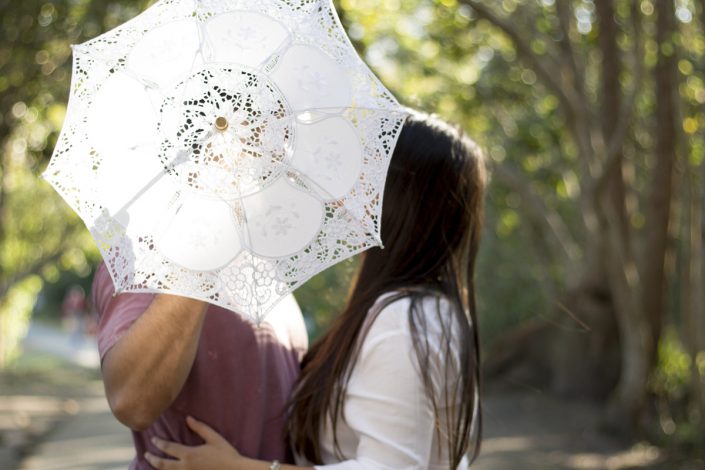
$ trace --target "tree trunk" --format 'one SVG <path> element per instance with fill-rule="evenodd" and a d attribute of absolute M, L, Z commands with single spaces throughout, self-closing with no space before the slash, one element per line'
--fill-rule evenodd
<path fill-rule="evenodd" d="M 697 408 L 700 420 L 700 431 L 705 434 L 705 245 L 705 190 L 703 186 L 705 182 L 705 163 L 701 163 L 699 168 L 692 168 L 686 163 L 687 179 L 686 208 L 689 212 L 688 223 L 683 236 L 686 247 L 683 258 L 684 262 L 682 281 L 684 288 L 683 302 L 681 312 L 683 321 L 682 326 L 684 339 L 691 358 L 692 395 L 694 404 Z M 705 3 L 700 2 L 700 30 L 705 33 Z M 705 139 L 705 134 L 701 134 L 701 139 Z"/>
<path fill-rule="evenodd" d="M 646 212 L 645 243 L 643 257 L 642 306 L 652 326 L 653 344 L 657 344 L 660 337 L 663 323 L 665 304 L 665 257 L 668 248 L 669 230 L 673 188 L 674 168 L 678 138 L 678 120 L 677 105 L 678 81 L 676 44 L 673 37 L 676 32 L 676 21 L 673 0 L 658 0 L 657 5 L 657 40 L 660 52 L 656 70 L 656 116 L 657 120 L 656 141 L 656 165 L 654 169 L 650 195 Z M 653 363 L 655 357 L 650 359 Z"/>
<path fill-rule="evenodd" d="M 566 301 L 575 315 L 579 315 L 588 330 L 580 332 L 567 330 L 561 332 L 555 343 L 556 359 L 553 364 L 553 389 L 562 394 L 587 396 L 599 399 L 605 399 L 616 384 L 624 365 L 624 360 L 620 356 L 620 338 L 617 333 L 629 328 L 623 320 L 619 326 L 616 320 L 620 311 L 630 307 L 631 299 L 619 299 L 626 294 L 620 284 L 612 281 L 614 271 L 620 267 L 611 266 L 618 258 L 611 253 L 618 246 L 620 253 L 631 251 L 631 237 L 626 206 L 626 191 L 622 166 L 622 152 L 618 151 L 615 164 L 608 167 L 599 200 L 588 201 L 597 217 L 600 228 L 591 235 L 585 256 L 588 266 L 578 284 L 569 290 Z M 623 93 L 620 81 L 622 69 L 622 59 L 618 42 L 618 29 L 612 0 L 595 0 L 599 28 L 598 43 L 601 54 L 601 82 L 599 114 L 603 142 L 610 142 L 619 125 Z M 606 216 L 603 208 L 594 205 L 606 204 L 611 217 Z"/>
<path fill-rule="evenodd" d="M 681 315 L 682 321 L 682 336 L 691 360 L 692 393 L 694 401 L 699 413 L 701 430 L 705 431 L 705 375 L 700 372 L 699 362 L 705 359 L 705 319 L 703 315 L 705 308 L 705 218 L 702 213 L 705 208 L 705 192 L 701 190 L 699 178 L 694 174 L 694 170 L 689 170 L 684 177 L 686 189 L 684 208 L 686 214 L 683 232 L 683 241 L 684 245 L 681 281 L 682 291 Z"/>
<path fill-rule="evenodd" d="M 605 401 L 616 384 L 621 370 L 619 329 L 616 322 L 613 301 L 600 269 L 586 272 L 578 285 L 564 294 L 554 316 L 561 318 L 560 328 L 553 328 L 552 346 L 550 364 L 550 389 L 563 396 L 600 401 Z"/>
<path fill-rule="evenodd" d="M 695 392 L 698 402 L 701 428 L 705 433 L 705 369 L 705 365 L 701 366 L 705 361 L 705 230 L 705 191 L 702 186 L 705 182 L 705 163 L 701 163 L 701 173 L 696 194 L 696 202 L 693 206 L 693 211 L 699 218 L 699 223 L 694 223 L 692 232 L 694 236 L 693 247 L 693 262 L 694 274 L 692 281 L 696 295 L 693 298 L 693 302 L 690 314 L 695 318 L 695 331 L 698 353 L 692 358 L 703 363 L 696 363 L 696 372 L 694 376 L 695 386 Z M 705 5 L 702 10 L 705 16 Z M 705 27 L 705 20 L 702 25 Z"/>
<path fill-rule="evenodd" d="M 675 30 L 675 15 L 673 2 L 669 0 L 658 0 L 656 4 L 657 18 L 657 43 L 659 47 L 659 57 L 655 72 L 656 116 L 656 135 L 655 166 L 652 174 L 651 189 L 645 210 L 646 222 L 644 247 L 639 265 L 612 266 L 611 282 L 616 283 L 614 292 L 620 296 L 618 310 L 620 317 L 623 353 L 622 374 L 609 408 L 609 423 L 626 430 L 639 423 L 643 415 L 647 394 L 649 376 L 656 362 L 657 346 L 660 338 L 665 308 L 665 261 L 667 252 L 675 157 L 677 144 L 676 114 L 676 102 L 673 94 L 677 90 L 675 45 L 672 41 Z M 611 261 L 629 262 L 628 258 L 620 260 L 621 250 L 628 248 L 614 243 Z M 618 231 L 611 227 L 615 236 Z"/>
<path fill-rule="evenodd" d="M 656 100 L 654 166 L 645 169 L 650 175 L 648 195 L 642 209 L 648 225 L 642 230 L 632 228 L 628 200 L 623 148 L 633 124 L 634 104 L 639 101 L 644 72 L 644 39 L 641 34 L 641 12 L 636 2 L 631 3 L 633 63 L 629 67 L 618 38 L 630 29 L 617 19 L 615 0 L 594 0 L 599 32 L 595 37 L 601 57 L 599 68 L 601 88 L 596 100 L 584 90 L 577 74 L 576 48 L 567 43 L 560 44 L 559 54 L 534 54 L 510 17 L 499 15 L 483 1 L 461 0 L 463 4 L 471 5 L 479 17 L 490 22 L 505 33 L 515 46 L 518 56 L 535 71 L 548 90 L 557 96 L 580 163 L 581 177 L 581 208 L 585 229 L 583 261 L 580 273 L 568 282 L 568 287 L 550 316 L 536 319 L 503 345 L 513 353 L 503 350 L 502 360 L 486 364 L 489 371 L 499 371 L 541 387 L 548 385 L 532 378 L 547 378 L 552 389 L 565 394 L 602 398 L 611 393 L 608 420 L 626 432 L 638 424 L 646 409 L 649 377 L 654 366 L 665 310 L 665 263 L 668 246 L 676 144 L 678 135 L 675 94 L 678 90 L 675 46 L 672 42 L 676 26 L 673 0 L 655 0 L 657 17 L 658 64 L 654 72 Z M 574 15 L 571 2 L 561 2 L 557 8 L 563 35 L 568 38 Z M 633 81 L 622 86 L 625 71 Z M 605 389 L 592 388 L 600 380 Z M 532 371 L 525 362 L 534 362 Z"/>
<path fill-rule="evenodd" d="M 591 197 L 581 197 L 581 206 L 587 233 L 581 269 L 568 280 L 566 292 L 560 295 L 548 317 L 539 318 L 497 344 L 489 354 L 485 367 L 490 376 L 502 374 L 505 378 L 541 388 L 547 387 L 561 395 L 598 400 L 606 399 L 617 383 L 621 367 L 619 328 L 616 319 L 615 297 L 609 281 L 608 264 L 611 258 L 605 219 L 596 224 L 591 222 L 592 216 L 599 213 Z M 602 71 L 604 87 L 600 92 L 600 107 L 597 131 L 602 133 L 602 140 L 608 142 L 618 124 L 622 92 L 619 79 L 622 66 L 617 41 L 618 29 L 611 0 L 597 0 L 596 5 L 600 19 L 600 48 L 603 56 Z M 620 238 L 627 241 L 629 227 L 625 203 L 626 193 L 619 153 L 620 164 L 612 165 L 603 188 L 604 193 L 609 194 L 611 208 L 618 213 Z M 569 109 L 564 109 L 569 129 L 581 154 L 581 170 L 590 175 L 590 160 L 595 158 L 590 135 L 590 115 L 585 113 L 577 115 Z M 562 26 L 566 35 L 573 11 L 566 3 L 560 5 Z M 574 61 L 573 51 L 565 46 L 562 53 L 566 61 Z M 582 89 L 575 76 L 570 76 L 566 81 L 575 83 L 578 90 Z M 590 109 L 590 103 L 584 95 L 581 109 Z M 578 69 L 577 65 L 565 67 L 569 71 Z M 526 331 L 534 331 L 535 337 L 528 335 Z M 481 12 L 486 19 L 489 15 L 485 12 Z"/>

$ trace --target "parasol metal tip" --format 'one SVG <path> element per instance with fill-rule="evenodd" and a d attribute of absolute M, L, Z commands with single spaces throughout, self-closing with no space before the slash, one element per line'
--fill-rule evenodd
<path fill-rule="evenodd" d="M 228 128 L 229 124 L 226 118 L 222 116 L 219 116 L 215 121 L 215 125 L 216 129 L 220 131 L 224 131 Z"/>

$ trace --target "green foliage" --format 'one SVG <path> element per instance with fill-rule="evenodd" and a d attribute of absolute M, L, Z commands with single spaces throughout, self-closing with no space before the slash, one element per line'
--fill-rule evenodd
<path fill-rule="evenodd" d="M 654 440 L 661 445 L 679 449 L 684 454 L 691 454 L 695 457 L 703 457 L 702 439 L 703 425 L 702 420 L 695 405 L 697 398 L 693 396 L 696 389 L 693 382 L 698 379 L 697 374 L 705 378 L 705 353 L 694 359 L 686 352 L 675 328 L 669 328 L 659 345 L 657 367 L 651 379 L 650 386 L 651 391 L 657 398 L 659 419 L 654 431 Z"/>
<path fill-rule="evenodd" d="M 61 272 L 68 271 L 87 277 L 98 257 L 93 241 L 78 218 L 52 189 L 38 176 L 47 163 L 63 122 L 71 73 L 70 44 L 82 42 L 134 16 L 148 2 L 112 1 L 29 0 L 20 2 L 0 0 L 0 131 L 0 231 L 0 326 L 0 367 L 16 356 L 16 347 L 26 328 L 34 302 L 44 280 L 56 280 Z"/>
<path fill-rule="evenodd" d="M 318 274 L 308 281 L 294 293 L 305 317 L 310 336 L 310 342 L 313 343 L 327 328 L 337 314 L 341 312 L 346 300 L 348 290 L 359 262 L 358 257 L 353 257 L 338 264 Z"/>
<path fill-rule="evenodd" d="M 656 370 L 652 378 L 651 388 L 658 395 L 663 397 L 668 401 L 674 401 L 682 398 L 687 393 L 691 383 L 691 367 L 692 359 L 687 353 L 683 347 L 675 329 L 669 328 L 664 335 L 659 345 L 658 352 L 658 362 Z"/>
<path fill-rule="evenodd" d="M 19 340 L 24 337 L 33 305 L 42 285 L 41 279 L 37 276 L 29 276 L 13 286 L 0 303 L 0 331 L 2 335 L 0 339 L 0 369 L 10 363 L 18 356 Z"/>
<path fill-rule="evenodd" d="M 557 112 L 558 100 L 539 85 L 534 72 L 515 61 L 516 53 L 507 41 L 486 24 L 475 21 L 471 9 L 453 0 L 427 2 L 418 0 L 374 2 L 363 0 L 341 0 L 340 4 L 348 28 L 365 58 L 382 80 L 405 104 L 438 114 L 462 125 L 488 152 L 491 162 L 511 164 L 531 175 L 532 183 L 552 208 L 572 222 L 578 219 L 575 209 L 577 192 L 574 151 L 561 149 L 560 142 L 564 132 L 564 119 Z M 562 282 L 563 274 L 558 268 L 537 257 L 534 251 L 534 229 L 522 209 L 521 198 L 514 189 L 493 181 L 488 192 L 487 221 L 477 271 L 482 341 L 488 341 L 520 322 L 539 314 L 543 316 L 549 307 L 546 286 Z M 541 28 L 546 29 L 553 19 L 549 14 L 541 17 Z M 534 48 L 544 47 L 538 38 Z"/>

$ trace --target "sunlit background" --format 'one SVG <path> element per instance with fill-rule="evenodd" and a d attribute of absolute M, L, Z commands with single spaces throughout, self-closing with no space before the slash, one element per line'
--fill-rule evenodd
<path fill-rule="evenodd" d="M 487 150 L 492 176 L 487 202 L 486 226 L 477 274 L 480 326 L 486 382 L 484 398 L 486 441 L 477 469 L 590 469 L 615 468 L 705 469 L 705 9 L 701 0 L 342 0 L 335 5 L 358 51 L 400 101 L 459 123 Z M 89 299 L 92 273 L 101 256 L 78 217 L 39 176 L 47 164 L 65 115 L 71 68 L 69 44 L 80 43 L 114 27 L 148 7 L 150 1 L 0 0 L 0 405 L 0 468 L 124 468 L 131 451 L 128 435 L 113 422 L 105 406 L 92 338 L 92 316 L 72 317 L 69 293 Z M 357 261 L 350 260 L 317 276 L 296 292 L 314 338 L 324 330 L 343 303 Z"/>

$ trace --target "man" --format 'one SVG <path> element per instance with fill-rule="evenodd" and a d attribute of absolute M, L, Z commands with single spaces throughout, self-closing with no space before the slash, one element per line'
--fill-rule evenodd
<path fill-rule="evenodd" d="M 245 455 L 267 460 L 286 460 L 287 452 L 283 437 L 285 406 L 299 371 L 299 362 L 307 347 L 307 334 L 301 313 L 292 295 L 287 297 L 267 316 L 260 328 L 240 315 L 200 301 L 171 295 L 122 293 L 116 296 L 113 283 L 105 265 L 100 264 L 93 282 L 93 300 L 99 315 L 98 344 L 107 399 L 116 418 L 131 429 L 137 454 L 129 469 L 151 469 L 144 457 L 145 452 L 162 455 L 150 441 L 154 436 L 194 446 L 203 442 L 186 426 L 186 417 L 191 416 L 212 426 Z"/>

